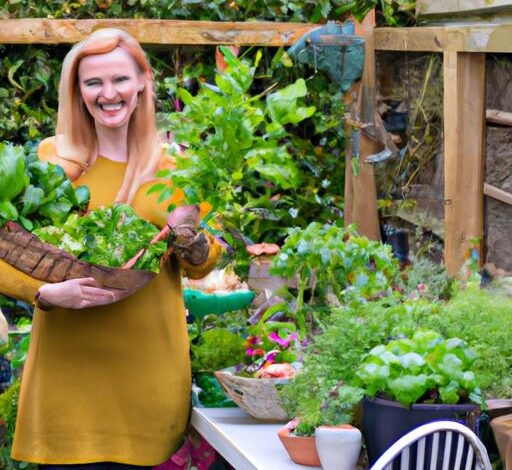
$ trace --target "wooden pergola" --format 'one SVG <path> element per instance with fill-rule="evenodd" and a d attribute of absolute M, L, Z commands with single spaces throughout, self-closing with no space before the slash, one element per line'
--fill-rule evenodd
<path fill-rule="evenodd" d="M 435 26 L 408 28 L 376 28 L 373 34 L 375 50 L 437 52 L 444 54 L 444 147 L 445 261 L 448 272 L 456 274 L 463 261 L 463 255 L 471 239 L 483 239 L 484 181 L 483 177 L 485 133 L 485 53 L 512 52 L 512 22 L 499 24 L 478 24 L 462 26 Z M 289 46 L 307 32 L 319 25 L 310 24 L 263 22 L 229 22 L 129 19 L 110 20 L 0 19 L 0 43 L 21 44 L 51 44 L 74 43 L 86 37 L 90 32 L 101 27 L 118 27 L 126 30 L 143 44 L 221 45 Z"/>

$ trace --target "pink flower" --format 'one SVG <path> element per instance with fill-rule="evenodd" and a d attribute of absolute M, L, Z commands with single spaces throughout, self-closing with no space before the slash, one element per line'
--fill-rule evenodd
<path fill-rule="evenodd" d="M 272 331 L 268 336 L 268 338 L 272 341 L 276 343 L 284 349 L 288 348 L 289 344 L 298 337 L 297 333 L 293 333 L 288 336 L 288 337 L 284 339 L 280 337 L 277 332 Z"/>

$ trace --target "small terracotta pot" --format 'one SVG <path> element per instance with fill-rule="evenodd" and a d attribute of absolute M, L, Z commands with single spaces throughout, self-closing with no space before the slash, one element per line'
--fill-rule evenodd
<path fill-rule="evenodd" d="M 315 467 L 320 467 L 321 465 L 316 446 L 315 437 L 313 436 L 297 436 L 290 432 L 289 428 L 283 427 L 278 432 L 278 436 L 289 455 L 292 461 L 298 464 Z"/>

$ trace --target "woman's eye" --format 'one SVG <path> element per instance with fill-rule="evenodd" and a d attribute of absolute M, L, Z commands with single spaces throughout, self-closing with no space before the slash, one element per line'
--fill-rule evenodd
<path fill-rule="evenodd" d="M 89 87 L 96 86 L 100 85 L 102 83 L 98 80 L 90 80 L 85 82 L 85 85 Z"/>
<path fill-rule="evenodd" d="M 128 80 L 129 80 L 129 77 L 125 76 L 120 76 L 122 77 L 117 77 L 114 81 L 118 83 L 121 82 Z"/>

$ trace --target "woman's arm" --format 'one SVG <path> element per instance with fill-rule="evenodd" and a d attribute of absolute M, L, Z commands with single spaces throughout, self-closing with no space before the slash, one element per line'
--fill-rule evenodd
<path fill-rule="evenodd" d="M 55 307 L 78 309 L 87 308 L 108 304 L 120 300 L 128 294 L 124 291 L 115 291 L 103 288 L 92 278 L 82 278 L 69 280 L 57 283 L 48 283 L 31 277 L 0 259 L 0 293 L 31 304 L 36 304 L 43 309 Z"/>

